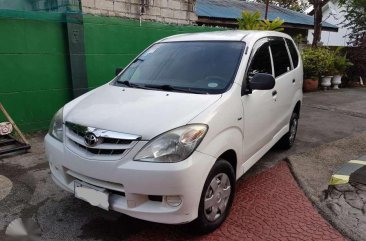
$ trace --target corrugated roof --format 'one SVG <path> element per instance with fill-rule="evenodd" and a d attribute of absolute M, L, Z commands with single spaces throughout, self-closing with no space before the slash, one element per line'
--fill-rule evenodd
<path fill-rule="evenodd" d="M 244 1 L 236 0 L 196 0 L 195 12 L 198 17 L 218 18 L 225 19 L 236 19 L 240 17 L 242 11 L 250 11 L 254 12 L 257 11 L 261 13 L 263 19 L 265 14 L 265 4 L 261 3 L 248 2 Z M 271 21 L 278 17 L 282 19 L 289 24 L 304 25 L 310 27 L 314 26 L 314 17 L 302 13 L 279 7 L 274 5 L 269 5 L 268 18 Z M 330 29 L 336 30 L 339 28 L 337 26 L 330 24 L 326 22 L 323 22 L 323 27 Z"/>

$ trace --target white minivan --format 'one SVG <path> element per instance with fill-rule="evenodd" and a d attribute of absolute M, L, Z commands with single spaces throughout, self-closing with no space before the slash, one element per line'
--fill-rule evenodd
<path fill-rule="evenodd" d="M 58 111 L 52 121 L 49 132 L 45 138 L 46 152 L 54 182 L 77 197 L 106 210 L 114 210 L 140 219 L 169 224 L 177 224 L 193 222 L 200 231 L 207 232 L 214 230 L 225 220 L 231 207 L 235 191 L 235 182 L 273 146 L 278 142 L 285 148 L 290 148 L 295 141 L 302 98 L 303 67 L 299 52 L 290 36 L 283 33 L 268 31 L 220 31 L 205 33 L 184 34 L 165 38 L 151 45 L 136 58 L 110 82 L 75 99 Z"/>

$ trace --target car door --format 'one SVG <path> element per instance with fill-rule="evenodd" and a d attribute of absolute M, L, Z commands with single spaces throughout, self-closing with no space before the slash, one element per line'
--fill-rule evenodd
<path fill-rule="evenodd" d="M 273 119 L 276 114 L 276 101 L 273 95 L 273 90 L 245 90 L 242 95 L 242 99 L 244 118 L 244 141 L 243 143 L 244 157 L 245 162 L 272 140 L 274 133 L 274 123 Z M 243 82 L 243 86 L 247 86 L 254 74 L 259 73 L 273 74 L 273 63 L 272 63 L 268 39 L 264 38 L 257 41 L 253 48 L 246 73 Z"/>
<path fill-rule="evenodd" d="M 293 101 L 295 90 L 295 86 L 296 78 L 295 74 L 293 70 L 293 66 L 286 42 L 284 38 L 280 37 L 269 37 L 270 48 L 273 60 L 274 74 L 276 82 L 275 88 L 274 90 L 276 94 L 276 108 L 275 115 L 272 120 L 276 123 L 275 127 L 276 133 L 278 133 L 289 124 L 290 119 L 292 112 Z"/>

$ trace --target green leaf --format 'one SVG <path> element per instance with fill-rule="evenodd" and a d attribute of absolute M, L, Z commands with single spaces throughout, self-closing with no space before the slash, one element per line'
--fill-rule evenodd
<path fill-rule="evenodd" d="M 255 12 L 243 11 L 241 15 L 241 18 L 237 19 L 239 27 L 239 29 L 244 30 L 268 30 L 277 31 L 281 31 L 285 30 L 281 27 L 283 25 L 284 21 L 283 19 L 277 18 L 272 21 L 267 20 L 269 19 L 263 20 L 261 20 L 261 13 L 259 12 Z"/>

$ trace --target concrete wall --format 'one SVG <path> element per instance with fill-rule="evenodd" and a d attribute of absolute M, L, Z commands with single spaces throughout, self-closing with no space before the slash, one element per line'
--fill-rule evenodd
<path fill-rule="evenodd" d="M 142 20 L 147 20 L 165 23 L 169 23 L 183 25 L 193 24 L 197 19 L 197 15 L 193 12 L 195 0 L 81 0 L 83 13 L 106 16 L 114 16 L 135 19 L 140 19 L 141 6 L 143 6 L 144 12 L 142 15 Z"/>

